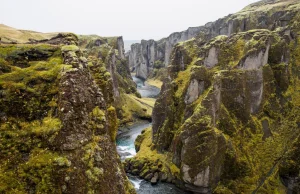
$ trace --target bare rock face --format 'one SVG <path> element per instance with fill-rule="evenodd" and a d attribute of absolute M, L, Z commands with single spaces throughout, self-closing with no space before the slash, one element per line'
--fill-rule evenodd
<path fill-rule="evenodd" d="M 107 68 L 112 78 L 113 88 L 113 93 L 115 98 L 119 98 L 120 96 L 120 94 L 118 82 L 116 75 L 117 71 L 116 60 L 116 56 L 114 51 L 110 51 L 108 55 L 109 55 L 107 61 Z"/>
<path fill-rule="evenodd" d="M 63 123 L 64 127 L 63 129 L 57 138 L 59 142 L 61 150 L 74 150 L 80 147 L 90 141 L 92 137 L 92 131 L 88 130 L 89 114 L 97 105 L 100 109 L 104 109 L 105 107 L 103 96 L 100 90 L 95 84 L 87 72 L 80 70 L 76 70 L 74 71 L 66 72 L 62 78 L 60 84 L 59 107 L 59 114 Z M 105 134 L 107 129 L 103 128 L 98 130 L 97 134 Z M 84 127 L 77 127 L 81 125 Z"/>
<path fill-rule="evenodd" d="M 199 95 L 201 95 L 203 93 L 204 89 L 204 82 L 202 81 L 199 83 L 197 80 L 193 79 L 190 83 L 189 88 L 188 86 L 187 92 L 185 98 L 185 102 L 186 104 L 190 104 L 194 102 L 197 98 L 198 100 Z"/>
<path fill-rule="evenodd" d="M 125 53 L 124 46 L 124 42 L 122 37 L 118 37 L 117 40 L 117 44 L 118 50 L 117 48 L 119 56 L 121 59 L 125 59 Z"/>
<path fill-rule="evenodd" d="M 189 28 L 185 31 L 173 33 L 169 36 L 158 41 L 150 40 L 142 40 L 141 43 L 132 45 L 131 49 L 128 54 L 128 57 L 130 68 L 135 70 L 136 74 L 145 80 L 152 72 L 154 67 L 153 65 L 155 61 L 160 61 L 164 64 L 164 68 L 170 65 L 170 61 L 171 53 L 173 48 L 176 44 L 199 36 L 207 41 L 217 36 L 222 35 L 230 36 L 235 33 L 248 31 L 252 29 L 264 29 L 273 30 L 279 27 L 284 27 L 288 25 L 288 21 L 290 21 L 297 12 L 297 0 L 293 0 L 286 2 L 269 0 L 271 1 L 262 1 L 249 5 L 239 12 L 235 14 L 229 15 L 216 21 L 208 23 L 203 26 Z M 218 63 L 216 55 L 218 54 L 216 48 L 211 48 L 208 56 L 204 62 L 207 67 L 212 67 Z M 246 61 L 247 67 L 252 68 L 251 65 L 256 60 L 263 60 L 261 59 L 255 59 L 250 56 Z M 263 53 L 258 58 L 269 58 Z"/>
<path fill-rule="evenodd" d="M 157 57 L 161 56 L 161 58 L 163 54 L 158 52 L 157 49 L 158 45 L 157 44 L 154 40 L 151 40 L 147 41 L 143 40 L 142 39 L 141 44 L 132 44 L 131 49 L 135 52 L 129 52 L 129 64 L 130 68 L 134 68 L 136 71 L 136 76 L 141 78 L 146 79 L 149 74 L 152 70 Z"/>
<path fill-rule="evenodd" d="M 216 48 L 214 47 L 212 47 L 209 51 L 209 53 L 207 57 L 204 62 L 204 65 L 209 68 L 211 68 L 215 66 L 217 63 L 218 65 L 218 52 Z"/>
<path fill-rule="evenodd" d="M 241 66 L 245 69 L 249 70 L 254 69 L 258 69 L 263 66 L 267 64 L 268 62 L 268 56 L 270 44 L 269 46 L 268 42 L 265 49 L 260 51 L 257 55 L 257 53 L 251 53 L 250 55 L 246 57 L 244 61 L 243 61 Z"/>

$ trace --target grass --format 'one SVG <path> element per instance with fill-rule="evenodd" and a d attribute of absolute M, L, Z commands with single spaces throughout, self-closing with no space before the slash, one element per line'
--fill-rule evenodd
<path fill-rule="evenodd" d="M 184 94 L 183 93 L 187 87 L 189 80 L 190 82 L 191 72 L 190 74 L 192 65 L 189 65 L 185 71 L 180 71 L 178 74 L 177 78 L 175 80 L 176 84 L 177 82 L 178 88 L 178 89 L 175 94 L 176 97 L 180 97 Z"/>
<path fill-rule="evenodd" d="M 154 105 L 154 100 L 149 99 L 137 98 L 135 95 L 131 94 L 127 94 L 121 93 L 120 102 L 119 100 L 118 105 L 119 109 L 121 109 L 123 117 L 120 121 L 120 124 L 128 123 L 133 121 L 137 119 L 137 118 L 150 119 L 152 114 L 152 110 Z"/>
<path fill-rule="evenodd" d="M 29 39 L 41 40 L 45 39 L 49 39 L 53 37 L 59 33 L 43 33 L 31 31 L 24 30 L 20 30 L 1 24 L 0 25 L 0 37 L 1 37 L 3 42 L 11 42 L 24 43 L 29 42 Z"/>
<path fill-rule="evenodd" d="M 144 105 L 150 108 L 152 107 L 153 109 L 156 100 L 153 98 L 139 98 L 133 95 L 129 95 L 132 96 L 130 97 L 134 99 L 143 105 Z"/>
<path fill-rule="evenodd" d="M 79 48 L 75 45 L 67 45 L 63 46 L 61 50 L 64 52 L 70 51 L 74 51 L 75 52 L 79 51 Z"/>
<path fill-rule="evenodd" d="M 166 152 L 163 154 L 158 153 L 156 149 L 152 149 L 152 129 L 150 128 L 146 128 L 144 134 L 144 139 L 140 147 L 140 149 L 136 156 L 134 157 L 138 160 L 148 159 L 149 160 L 152 162 L 157 162 L 155 161 L 159 160 L 162 162 L 163 166 L 162 171 L 164 172 L 168 172 L 169 169 L 173 175 L 179 175 L 180 171 L 180 170 L 176 165 L 172 163 L 171 158 L 172 160 L 171 153 L 166 153 Z"/>
<path fill-rule="evenodd" d="M 40 82 L 37 80 L 42 80 L 48 82 L 50 82 L 56 79 L 60 72 L 62 68 L 69 68 L 68 64 L 67 66 L 62 64 L 62 59 L 60 58 L 52 58 L 48 60 L 50 61 L 45 62 L 45 61 L 32 62 L 28 63 L 31 65 L 27 68 L 22 68 L 14 67 L 14 71 L 1 75 L 0 76 L 0 85 L 2 85 L 4 89 L 5 88 L 9 89 L 16 90 L 16 91 L 22 89 L 38 93 L 40 90 L 39 85 L 35 85 L 38 87 L 28 87 L 28 84 L 34 82 Z"/>
<path fill-rule="evenodd" d="M 161 88 L 163 83 L 161 80 L 155 79 L 149 79 L 145 82 L 148 84 L 154 86 L 158 88 Z"/>

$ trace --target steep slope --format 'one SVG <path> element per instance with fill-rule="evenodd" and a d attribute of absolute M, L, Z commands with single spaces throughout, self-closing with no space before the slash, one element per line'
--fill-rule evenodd
<path fill-rule="evenodd" d="M 174 45 L 179 42 L 185 41 L 197 36 L 201 36 L 205 35 L 208 40 L 219 35 L 224 35 L 229 36 L 234 33 L 243 32 L 253 29 L 266 29 L 273 30 L 277 28 L 286 26 L 288 22 L 299 8 L 298 0 L 287 0 L 283 1 L 271 0 L 265 0 L 248 6 L 236 14 L 229 15 L 214 22 L 209 22 L 203 26 L 190 28 L 186 31 L 173 33 L 168 37 L 158 41 L 150 40 L 142 40 L 140 44 L 133 44 L 128 54 L 129 64 L 131 68 L 135 69 L 137 76 L 146 79 L 156 71 L 154 70 L 170 65 L 170 61 L 171 51 Z"/>
<path fill-rule="evenodd" d="M 151 110 L 146 106 L 141 103 L 136 98 L 140 98 L 140 94 L 137 92 L 136 85 L 133 81 L 129 69 L 128 62 L 125 58 L 124 51 L 124 43 L 122 37 L 102 37 L 95 35 L 84 36 L 80 35 L 79 38 L 79 45 L 84 51 L 84 55 L 88 60 L 88 66 L 91 71 L 93 76 L 97 81 L 97 83 L 103 87 L 103 90 L 108 87 L 113 86 L 103 95 L 108 99 L 115 99 L 114 102 L 110 102 L 116 107 L 117 111 L 117 115 L 119 119 L 121 125 L 129 123 L 139 119 L 151 119 L 152 108 Z M 98 68 L 103 66 L 108 70 L 108 74 L 100 68 Z M 107 77 L 110 79 L 105 82 L 104 83 L 102 78 Z"/>
<path fill-rule="evenodd" d="M 127 61 L 124 52 L 124 43 L 122 37 L 101 37 L 97 35 L 80 35 L 78 41 L 78 45 L 83 51 L 83 56 L 86 57 L 89 68 L 94 77 L 103 88 L 101 89 L 110 88 L 110 91 L 103 93 L 109 103 L 116 107 L 120 126 L 121 125 L 125 125 L 140 119 L 151 119 L 152 109 L 136 100 L 136 97 L 140 98 L 140 94 L 136 91 L 136 86 L 132 79 Z M 1 24 L 0 27 L 0 43 L 7 44 L 16 44 L 20 43 L 35 44 L 43 44 L 45 43 L 54 45 L 67 44 L 67 38 L 63 35 L 69 33 L 42 33 L 25 30 L 20 30 Z M 114 103 L 109 101 L 114 98 Z M 105 69 L 101 68 L 104 65 Z"/>
<path fill-rule="evenodd" d="M 114 97 L 105 94 L 112 91 L 112 79 L 105 67 L 104 63 L 97 66 L 106 77 L 94 77 L 89 68 L 89 63 L 78 46 L 78 37 L 73 34 L 60 34 L 48 40 L 44 40 L 33 44 L 1 44 L 0 49 L 0 172 L 0 193 L 106 193 L 136 193 L 126 176 L 116 150 L 115 141 L 117 130 L 117 112 L 113 106 L 114 102 Z M 104 86 L 98 83 L 106 83 Z"/>
<path fill-rule="evenodd" d="M 228 17 L 227 23 L 222 19 L 210 24 L 210 33 L 201 33 L 195 38 L 175 45 L 172 52 L 168 75 L 153 111 L 153 124 L 152 131 L 146 130 L 137 140 L 136 145 L 139 150 L 137 157 L 126 161 L 125 170 L 150 180 L 156 175 L 159 180 L 171 182 L 195 193 L 271 193 L 299 192 L 299 125 L 300 121 L 299 100 L 300 30 L 300 1 L 262 1 L 246 7 L 243 11 Z M 248 15 L 246 25 L 236 25 L 244 15 Z M 220 24 L 229 24 L 230 20 L 234 27 L 219 28 Z M 216 35 L 228 33 L 232 36 L 222 35 Z M 221 30 L 217 32 L 212 29 Z M 258 19 L 263 15 L 263 19 Z"/>

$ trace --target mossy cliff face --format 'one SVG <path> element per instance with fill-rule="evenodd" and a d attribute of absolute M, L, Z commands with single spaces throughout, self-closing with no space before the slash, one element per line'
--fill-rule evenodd
<path fill-rule="evenodd" d="M 171 64 L 168 68 L 169 78 L 164 84 L 160 95 L 153 110 L 153 120 L 152 139 L 151 143 L 141 139 L 137 144 L 140 148 L 145 146 L 158 154 L 152 156 L 159 159 L 162 155 L 173 161 L 165 166 L 175 165 L 179 169 L 178 180 L 173 182 L 178 185 L 196 193 L 272 193 L 299 192 L 299 159 L 298 155 L 299 135 L 299 86 L 299 24 L 297 15 L 290 19 L 287 27 L 271 30 L 252 30 L 235 34 L 231 36 L 218 36 L 208 41 L 200 37 L 178 44 L 174 47 L 171 57 Z M 140 161 L 151 159 L 148 152 L 141 149 L 128 167 Z"/>
<path fill-rule="evenodd" d="M 151 119 L 151 114 L 143 104 L 136 99 L 141 97 L 140 96 L 136 89 L 136 85 L 131 77 L 128 62 L 125 58 L 124 53 L 124 45 L 122 37 L 110 37 L 106 38 L 94 35 L 89 36 L 79 36 L 79 46 L 84 50 L 83 55 L 87 60 L 88 66 L 91 71 L 93 77 L 102 90 L 109 88 L 104 94 L 105 101 L 110 105 L 116 107 L 117 115 L 121 125 L 131 123 L 138 119 Z"/>
<path fill-rule="evenodd" d="M 115 142 L 117 127 L 117 120 L 115 108 L 109 103 L 114 101 L 112 96 L 104 96 L 104 92 L 112 90 L 112 85 L 106 84 L 107 88 L 100 84 L 106 81 L 100 77 L 94 78 L 89 69 L 87 60 L 77 45 L 78 41 L 77 36 L 72 34 L 60 36 L 59 44 L 52 43 L 54 39 L 58 40 L 56 37 L 42 43 L 18 45 L 1 45 L 0 50 L 0 125 L 0 193 L 111 193 L 135 193 L 134 189 L 127 179 L 116 151 Z"/>
<path fill-rule="evenodd" d="M 284 27 L 288 25 L 288 20 L 289 22 L 299 10 L 299 0 L 263 0 L 248 6 L 239 12 L 224 17 L 216 21 L 207 23 L 204 26 L 188 28 L 186 31 L 173 33 L 169 36 L 158 41 L 150 40 L 142 40 L 141 43 L 132 45 L 128 54 L 129 66 L 136 71 L 136 75 L 144 79 L 146 79 L 158 70 L 156 64 L 161 63 L 163 67 L 167 67 L 171 61 L 171 52 L 174 45 L 180 42 L 188 40 L 195 37 L 201 37 L 207 41 L 210 39 L 220 35 L 224 35 L 229 36 L 236 33 L 248 31 L 252 29 L 264 29 L 273 30 L 279 27 Z"/>

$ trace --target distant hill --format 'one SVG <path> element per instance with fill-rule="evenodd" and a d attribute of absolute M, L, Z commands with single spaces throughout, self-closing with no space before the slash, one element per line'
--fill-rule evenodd
<path fill-rule="evenodd" d="M 38 40 L 49 39 L 57 35 L 59 33 L 43 33 L 34 31 L 26 30 L 21 30 L 2 24 L 0 24 L 0 37 L 2 42 L 11 43 L 13 42 L 18 43 L 23 43 L 30 42 L 30 39 Z M 131 45 L 135 43 L 140 43 L 140 40 L 124 40 L 124 48 L 126 53 L 129 49 L 130 50 Z"/>
<path fill-rule="evenodd" d="M 42 33 L 33 31 L 25 30 L 21 30 L 10 27 L 3 24 L 0 24 L 0 37 L 2 42 L 9 42 L 24 43 L 29 42 L 30 39 L 40 40 L 45 39 L 49 39 L 53 37 L 59 33 Z"/>

